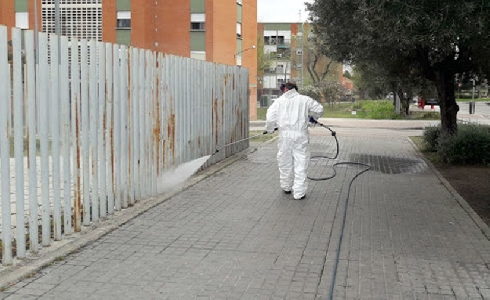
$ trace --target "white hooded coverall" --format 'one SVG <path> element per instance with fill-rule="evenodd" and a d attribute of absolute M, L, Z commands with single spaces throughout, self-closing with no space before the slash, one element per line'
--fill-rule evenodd
<path fill-rule="evenodd" d="M 295 199 L 300 199 L 306 194 L 307 186 L 307 170 L 310 157 L 308 123 L 310 114 L 313 118 L 317 119 L 323 115 L 324 110 L 322 105 L 308 96 L 301 95 L 293 89 L 286 92 L 280 97 L 268 108 L 266 116 L 266 129 L 269 133 L 273 132 L 275 127 L 279 129 L 278 150 L 277 157 L 280 175 L 280 182 L 281 188 L 285 191 L 293 191 L 293 195 Z"/>

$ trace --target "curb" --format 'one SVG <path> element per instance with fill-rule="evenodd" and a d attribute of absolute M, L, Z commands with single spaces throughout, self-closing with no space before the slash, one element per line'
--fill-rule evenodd
<path fill-rule="evenodd" d="M 485 236 L 490 240 L 490 228 L 480 217 L 472 208 L 467 202 L 452 186 L 437 169 L 432 162 L 427 159 L 421 152 L 417 145 L 408 137 L 408 141 L 417 152 L 418 154 L 426 163 L 450 193 L 454 197 L 458 203 L 469 216 L 478 227 Z"/>
<path fill-rule="evenodd" d="M 81 232 L 68 235 L 63 241 L 57 241 L 51 245 L 42 249 L 36 254 L 24 259 L 17 259 L 12 266 L 6 266 L 0 273 L 0 289 L 7 288 L 13 284 L 26 278 L 32 277 L 35 273 L 70 254 L 74 253 L 90 243 L 95 241 L 156 206 L 170 199 L 179 193 L 187 189 L 241 159 L 245 156 L 256 151 L 260 145 L 246 149 L 210 166 L 203 170 L 199 171 L 179 187 L 170 193 L 165 194 L 152 197 L 137 202 L 132 206 L 127 209 L 119 211 L 95 224 L 83 228 Z"/>

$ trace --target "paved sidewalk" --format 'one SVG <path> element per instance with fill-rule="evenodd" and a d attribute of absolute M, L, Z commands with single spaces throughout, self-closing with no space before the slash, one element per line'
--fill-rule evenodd
<path fill-rule="evenodd" d="M 104 237 L 1 293 L 6 299 L 326 299 L 329 293 L 349 182 L 360 169 L 355 167 L 338 166 L 336 177 L 330 181 L 310 182 L 307 198 L 302 201 L 294 201 L 291 195 L 284 195 L 278 185 L 278 173 L 275 159 L 276 145 L 273 141 L 238 161 L 125 224 Z M 406 136 L 395 130 L 381 134 L 375 131 L 351 130 L 338 128 L 341 156 L 337 161 L 313 161 L 310 170 L 310 176 L 325 176 L 332 173 L 331 164 L 340 161 L 354 161 L 371 164 L 372 170 L 362 175 L 354 183 L 347 209 L 347 219 L 336 278 L 334 299 L 490 299 L 490 242 L 484 234 L 488 229 L 451 188 L 447 188 L 445 183 L 418 154 Z M 312 134 L 312 154 L 333 154 L 335 145 L 332 137 L 317 127 Z"/>

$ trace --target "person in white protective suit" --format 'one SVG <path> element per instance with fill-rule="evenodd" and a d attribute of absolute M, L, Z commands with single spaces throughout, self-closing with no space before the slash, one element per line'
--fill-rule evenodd
<path fill-rule="evenodd" d="M 284 94 L 280 97 L 268 108 L 266 116 L 266 132 L 273 133 L 276 128 L 279 130 L 278 149 L 277 157 L 280 175 L 280 186 L 287 195 L 293 192 L 294 200 L 305 199 L 307 188 L 307 171 L 310 157 L 309 142 L 308 122 L 314 122 L 323 115 L 324 109 L 322 105 L 310 97 L 302 95 L 298 93 L 296 84 L 292 83 L 286 83 L 284 89 Z"/>

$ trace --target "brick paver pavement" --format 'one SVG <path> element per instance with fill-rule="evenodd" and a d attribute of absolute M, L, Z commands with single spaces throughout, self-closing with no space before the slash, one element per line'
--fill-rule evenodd
<path fill-rule="evenodd" d="M 310 182 L 307 198 L 302 201 L 294 201 L 291 195 L 284 195 L 279 187 L 277 166 L 275 160 L 276 144 L 272 142 L 134 219 L 95 242 L 3 292 L 2 296 L 8 299 L 326 299 L 330 290 L 348 183 L 361 168 L 338 166 L 336 177 L 330 181 Z M 340 161 L 356 161 L 370 164 L 372 169 L 357 179 L 353 186 L 348 204 L 347 219 L 336 278 L 334 299 L 490 299 L 490 242 L 477 224 L 414 149 L 408 139 L 397 132 L 393 134 L 340 135 L 341 155 L 336 161 L 321 160 L 311 162 L 310 176 L 326 176 L 332 173 L 331 164 Z M 332 154 L 334 150 L 333 138 L 315 129 L 312 139 L 312 154 Z"/>

